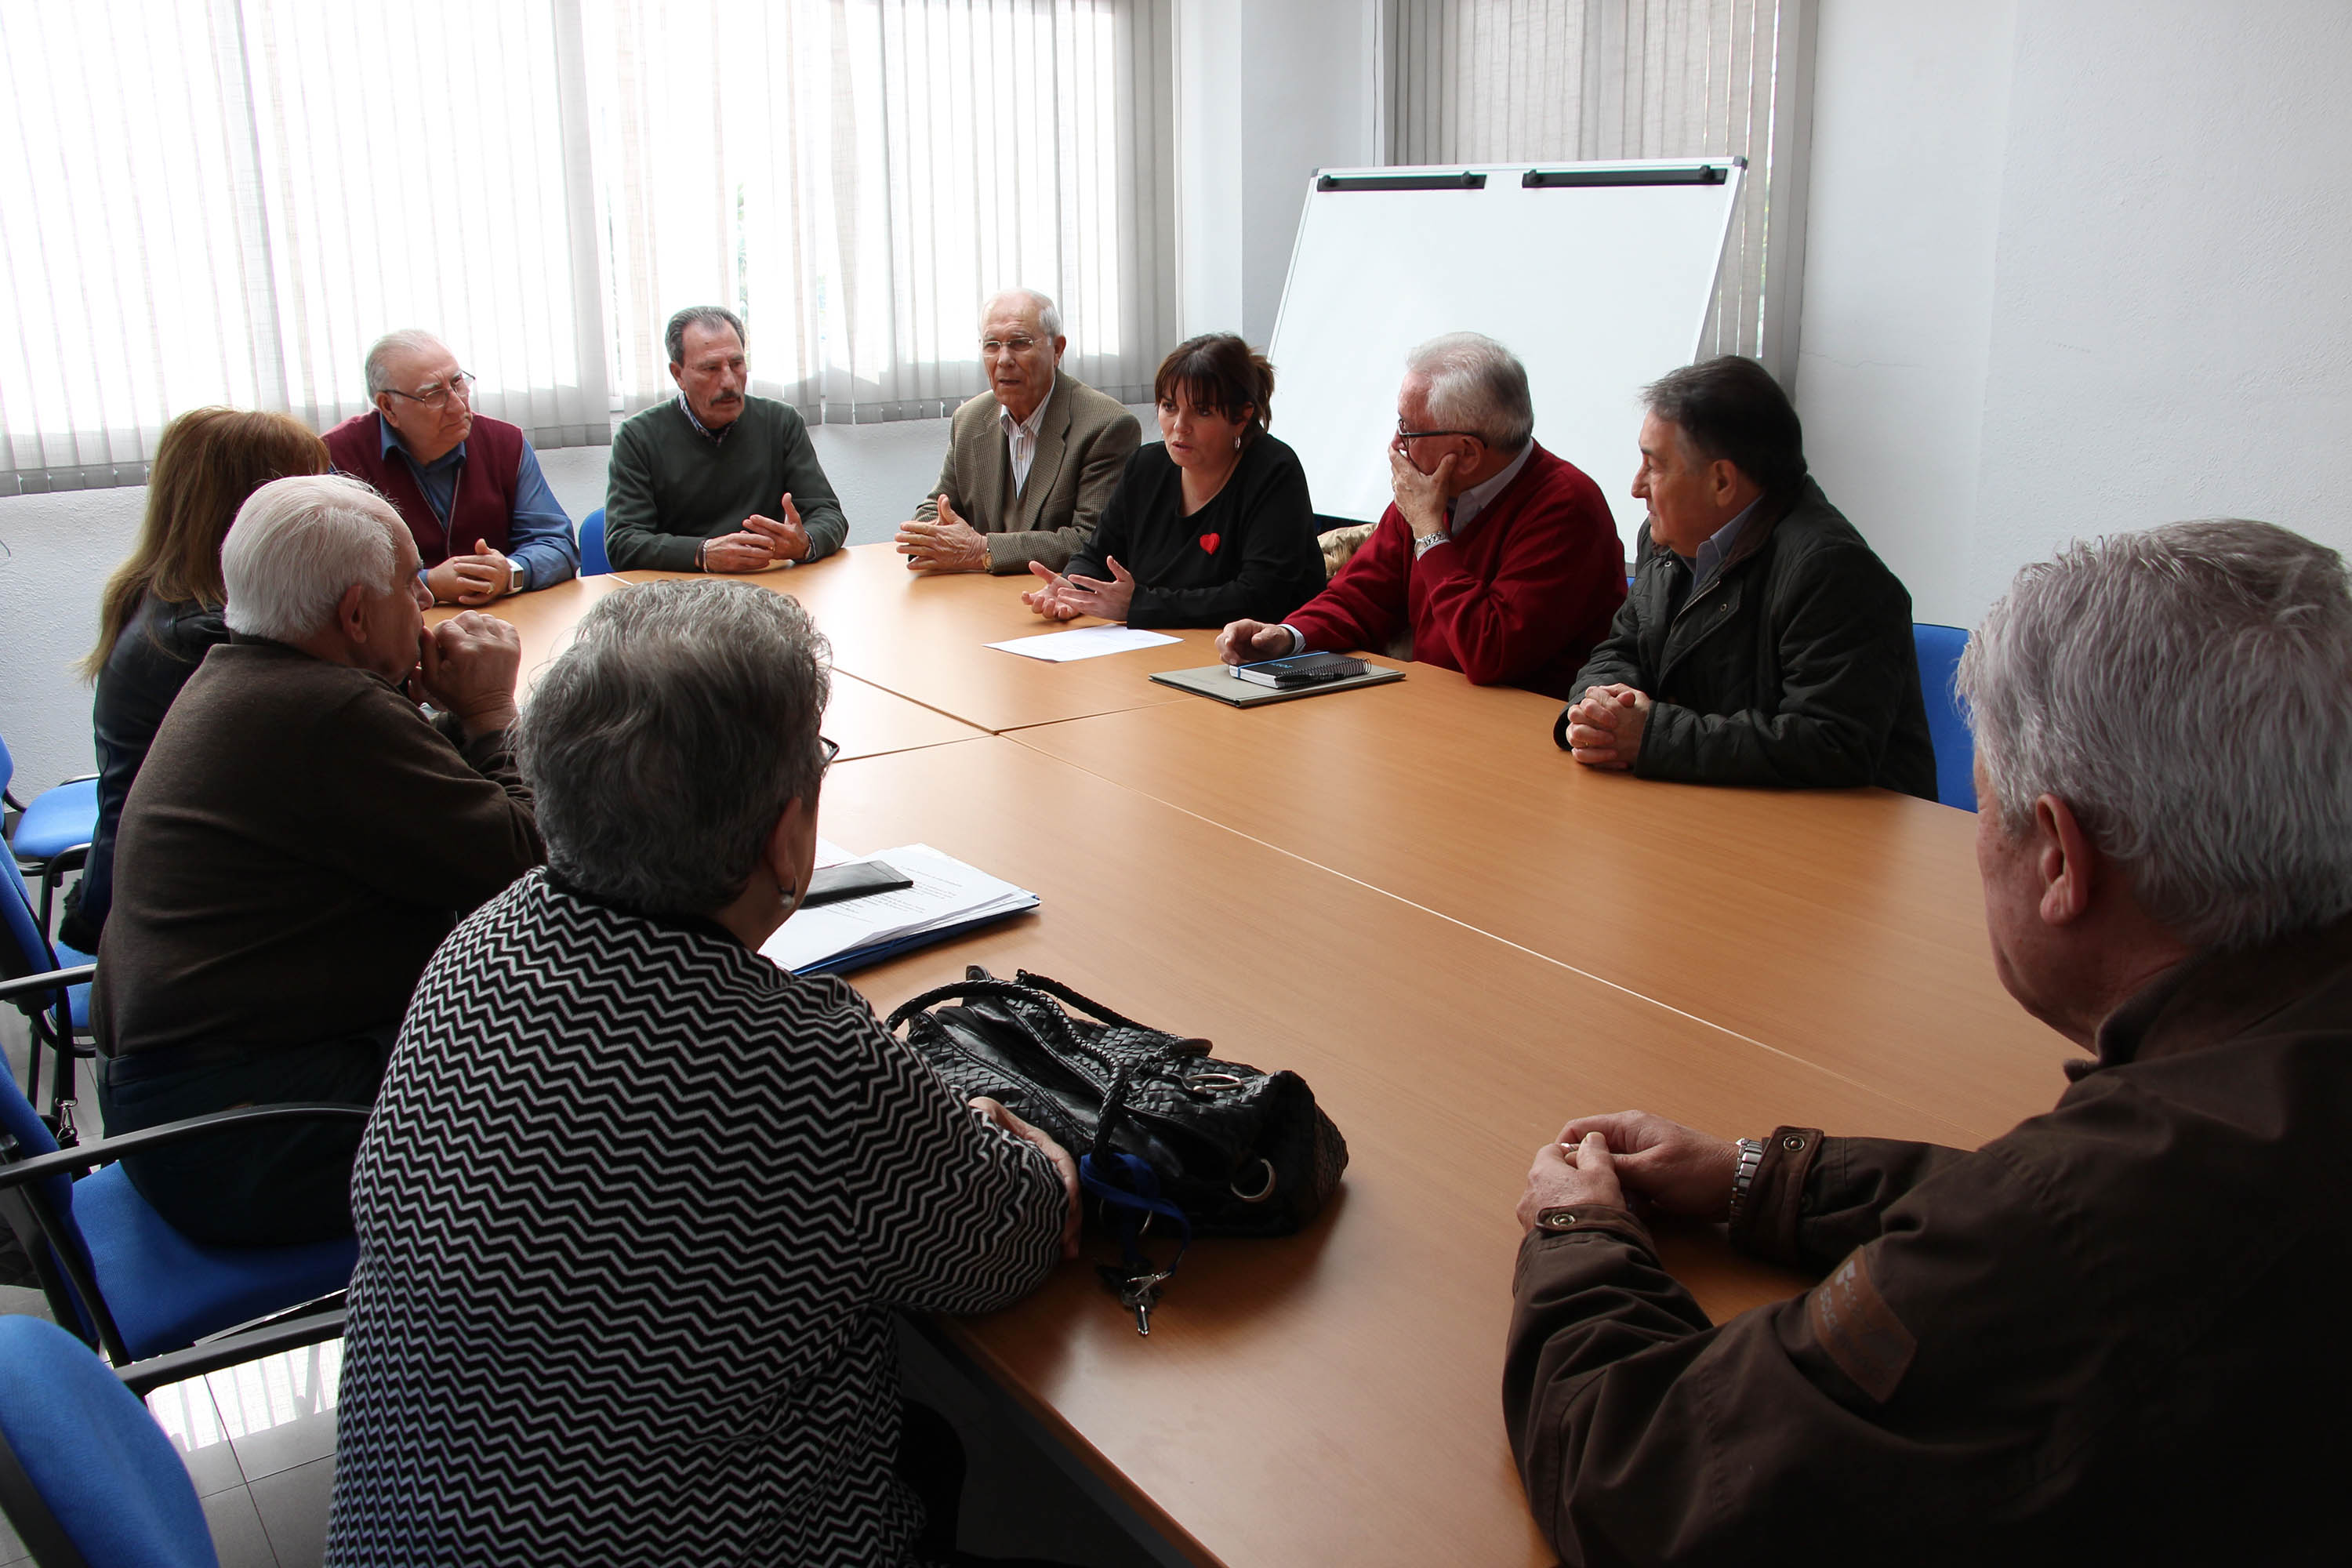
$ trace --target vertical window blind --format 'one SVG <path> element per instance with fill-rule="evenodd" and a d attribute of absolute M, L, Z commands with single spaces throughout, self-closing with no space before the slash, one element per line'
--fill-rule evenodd
<path fill-rule="evenodd" d="M 368 342 L 398 326 L 434 330 L 480 379 L 478 406 L 551 446 L 606 441 L 612 418 L 670 395 L 661 326 L 680 305 L 725 302 L 746 317 L 755 389 L 833 421 L 936 415 L 984 385 L 977 359 L 978 303 L 992 289 L 1024 283 L 1055 295 L 1072 339 L 1070 368 L 1116 395 L 1132 395 L 1176 331 L 1171 0 L 414 0 L 396 7 L 320 5 L 306 0 L 79 0 L 72 6 L 5 2 L 0 18 L 15 121 L 0 156 L 0 314 L 14 314 L 0 352 L 0 493 L 142 482 L 160 428 L 184 409 L 213 403 L 289 410 L 320 429 L 367 407 L 362 362 Z"/>
<path fill-rule="evenodd" d="M 1788 386 L 1795 374 L 1811 114 L 1814 0 L 1383 0 L 1387 160 L 1395 164 L 1746 156 L 1748 175 L 1699 352 L 1754 355 Z"/>

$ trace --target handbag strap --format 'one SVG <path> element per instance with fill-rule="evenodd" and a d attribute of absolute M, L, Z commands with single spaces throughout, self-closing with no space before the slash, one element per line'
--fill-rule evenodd
<path fill-rule="evenodd" d="M 1076 1031 L 1053 994 L 1037 987 L 987 978 L 983 971 L 981 977 L 932 989 L 909 999 L 887 1016 L 885 1027 L 896 1033 L 912 1016 L 925 1014 L 940 1003 L 992 997 L 1011 1002 L 1041 1003 L 1036 1011 L 1049 1020 L 1053 1037 L 1041 1042 L 1074 1067 L 1082 1060 L 1098 1074 L 1118 1072 L 1121 1065 L 1086 1042 Z M 1029 1015 L 1016 1011 L 1016 1016 L 1026 1022 Z"/>

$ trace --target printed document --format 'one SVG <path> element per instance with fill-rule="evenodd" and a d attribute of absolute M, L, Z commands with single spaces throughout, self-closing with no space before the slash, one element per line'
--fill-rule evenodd
<path fill-rule="evenodd" d="M 1108 625 L 1001 641 L 985 645 L 989 647 L 1049 662 L 1066 662 L 1180 642 L 1178 637 L 1121 626 Z"/>
<path fill-rule="evenodd" d="M 914 882 L 911 888 L 872 894 L 793 913 L 760 951 L 785 969 L 799 972 L 856 959 L 870 949 L 911 945 L 927 934 L 946 932 L 1036 907 L 1036 895 L 991 876 L 922 844 L 884 850 L 865 858 L 883 861 Z"/>

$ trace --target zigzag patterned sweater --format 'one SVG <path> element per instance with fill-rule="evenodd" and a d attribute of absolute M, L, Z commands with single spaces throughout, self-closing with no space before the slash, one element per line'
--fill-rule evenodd
<path fill-rule="evenodd" d="M 563 890 L 538 869 L 478 910 L 439 949 L 418 986 L 354 1169 L 352 1204 L 362 1252 L 350 1299 L 328 1563 L 899 1563 L 920 1526 L 921 1508 L 893 1474 L 898 1416 L 890 1308 L 974 1312 L 1008 1305 L 1038 1284 L 1056 1261 L 1064 1197 L 1058 1178 L 1034 1148 L 979 1121 L 841 980 L 790 976 L 714 924 L 649 920 Z"/>

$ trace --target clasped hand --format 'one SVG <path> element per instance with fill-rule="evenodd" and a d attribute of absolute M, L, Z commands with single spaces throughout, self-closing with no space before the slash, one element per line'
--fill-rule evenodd
<path fill-rule="evenodd" d="M 1543 1209 L 1587 1204 L 1625 1208 L 1629 1194 L 1668 1213 L 1707 1220 L 1726 1219 L 1738 1158 L 1738 1145 L 1643 1111 L 1628 1111 L 1577 1118 L 1564 1126 L 1558 1140 L 1537 1151 L 1517 1213 L 1521 1225 L 1530 1227 Z"/>
<path fill-rule="evenodd" d="M 425 585 L 436 603 L 454 603 L 463 605 L 481 605 L 509 594 L 512 579 L 510 559 L 478 537 L 472 555 L 451 555 L 425 573 Z"/>
<path fill-rule="evenodd" d="M 469 609 L 419 633 L 419 660 L 407 683 L 410 698 L 454 715 L 468 739 L 506 728 L 517 716 L 513 695 L 520 663 L 520 639 L 515 628 L 504 621 Z"/>
<path fill-rule="evenodd" d="M 1036 562 L 1030 563 L 1030 571 L 1043 581 L 1041 586 L 1022 595 L 1023 602 L 1045 618 L 1060 621 L 1088 615 L 1123 623 L 1129 617 L 1136 584 L 1133 576 L 1112 556 L 1106 563 L 1113 576 L 1109 582 L 1083 575 L 1065 576 Z"/>
<path fill-rule="evenodd" d="M 1587 765 L 1607 769 L 1628 770 L 1637 758 L 1653 700 L 1645 694 L 1623 683 L 1592 687 L 1570 709 L 1568 735 L 1573 759 Z"/>
<path fill-rule="evenodd" d="M 748 573 L 805 561 L 810 552 L 810 540 L 789 491 L 781 496 L 782 521 L 757 514 L 746 518 L 737 532 L 706 540 L 701 552 L 702 569 L 713 573 Z"/>

